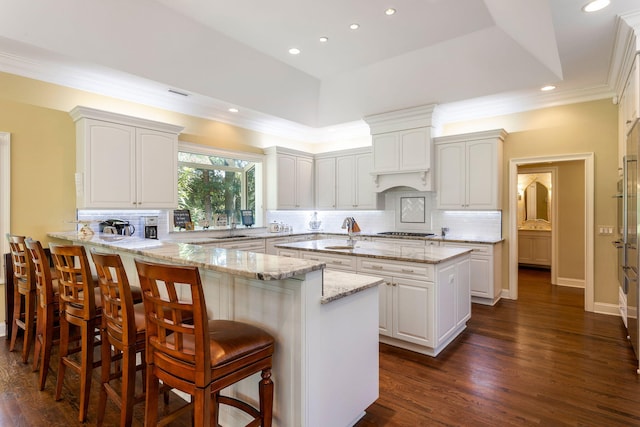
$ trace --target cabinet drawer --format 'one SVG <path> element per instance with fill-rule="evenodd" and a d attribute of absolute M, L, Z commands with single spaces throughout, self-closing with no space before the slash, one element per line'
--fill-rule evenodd
<path fill-rule="evenodd" d="M 264 253 L 265 251 L 265 243 L 263 239 L 259 239 L 261 240 L 257 240 L 238 242 L 233 242 L 217 244 L 219 248 L 240 250 L 253 252 Z"/>
<path fill-rule="evenodd" d="M 299 252 L 295 250 L 285 249 L 281 249 L 277 248 L 277 254 L 278 256 L 294 258 L 299 258 Z"/>
<path fill-rule="evenodd" d="M 324 262 L 327 268 L 335 269 L 352 272 L 356 272 L 356 258 L 350 256 L 330 255 L 307 252 L 303 252 L 301 258 L 314 261 Z"/>
<path fill-rule="evenodd" d="M 404 263 L 397 263 L 389 261 L 382 261 L 374 259 L 369 259 L 363 258 L 359 260 L 358 271 L 359 273 L 376 275 L 382 274 L 394 276 L 411 278 L 424 281 L 434 281 L 434 266 L 430 264 Z"/>
<path fill-rule="evenodd" d="M 374 236 L 371 241 L 388 244 L 394 244 L 402 246 L 410 246 L 425 247 L 425 241 L 416 239 L 388 238 L 383 237 L 379 238 Z"/>
<path fill-rule="evenodd" d="M 493 255 L 493 245 L 485 244 L 474 244 L 464 243 L 448 242 L 444 242 L 444 247 L 455 247 L 468 248 L 473 250 L 472 255 Z"/>

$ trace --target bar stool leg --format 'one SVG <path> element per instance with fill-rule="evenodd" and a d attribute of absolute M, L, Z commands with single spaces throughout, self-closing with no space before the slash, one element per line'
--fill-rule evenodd
<path fill-rule="evenodd" d="M 15 344 L 19 327 L 18 324 L 20 317 L 22 309 L 22 295 L 19 293 L 17 284 L 14 284 L 14 305 L 12 327 L 12 331 L 10 343 L 9 351 L 13 352 L 15 349 Z"/>
<path fill-rule="evenodd" d="M 24 337 L 22 355 L 22 362 L 27 364 L 28 360 L 29 354 L 34 335 L 35 323 L 34 325 L 35 313 L 36 291 L 34 290 L 28 292 L 25 296 L 25 307 L 24 330 Z"/>

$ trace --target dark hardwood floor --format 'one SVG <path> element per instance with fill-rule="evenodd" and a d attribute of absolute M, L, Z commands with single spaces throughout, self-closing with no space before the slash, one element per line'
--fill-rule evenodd
<path fill-rule="evenodd" d="M 640 379 L 636 373 L 637 361 L 629 344 L 621 321 L 618 317 L 584 312 L 584 290 L 550 285 L 549 272 L 544 270 L 522 269 L 519 276 L 519 297 L 518 301 L 502 300 L 493 307 L 472 304 L 472 317 L 465 332 L 435 359 L 387 346 L 380 346 L 380 398 L 367 411 L 367 415 L 358 423 L 358 427 L 385 426 L 436 426 L 440 425 L 485 426 L 533 425 L 548 426 L 640 426 Z"/>
<path fill-rule="evenodd" d="M 519 301 L 501 300 L 494 308 L 474 304 L 467 330 L 436 359 L 384 345 L 380 349 L 380 398 L 369 409 L 357 427 L 388 426 L 438 426 L 442 425 L 477 426 L 629 426 L 640 425 L 640 378 L 636 373 L 637 362 L 626 339 L 621 320 L 617 317 L 583 312 L 583 290 L 550 286 L 548 271 L 524 270 L 520 272 Z M 77 426 L 78 384 L 67 371 L 63 400 L 54 402 L 55 371 L 49 374 L 45 391 L 37 392 L 37 377 L 28 366 L 21 363 L 19 352 L 9 353 L 8 346 L 0 346 L 0 426 Z M 98 382 L 94 381 L 87 425 L 95 425 L 96 417 Z M 105 426 L 118 425 L 118 410 L 109 403 Z M 136 406 L 134 425 L 142 425 L 143 416 L 142 406 Z M 180 425 L 191 426 L 190 419 L 184 419 Z M 173 396 L 170 404 L 179 402 Z M 54 354 L 53 365 L 58 361 Z"/>

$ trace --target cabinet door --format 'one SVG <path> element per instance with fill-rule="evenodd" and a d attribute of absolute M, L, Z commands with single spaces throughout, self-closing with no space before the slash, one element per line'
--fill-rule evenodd
<path fill-rule="evenodd" d="M 371 174 L 373 166 L 373 155 L 369 153 L 365 154 L 356 155 L 354 163 L 356 167 L 355 174 L 355 187 L 354 191 L 355 195 L 355 204 L 358 209 L 377 209 L 377 195 L 375 192 L 373 178 Z"/>
<path fill-rule="evenodd" d="M 344 156 L 336 158 L 336 205 L 337 209 L 342 209 L 346 210 L 355 208 L 355 171 L 356 165 L 354 156 Z"/>
<path fill-rule="evenodd" d="M 492 258 L 488 257 L 472 255 L 470 261 L 470 289 L 471 295 L 486 298 L 493 298 L 493 263 Z"/>
<path fill-rule="evenodd" d="M 465 143 L 452 143 L 450 144 L 442 144 L 436 146 L 437 189 L 437 207 L 440 209 L 462 209 L 466 203 L 465 192 Z"/>
<path fill-rule="evenodd" d="M 519 233 L 518 238 L 518 263 L 533 263 L 534 259 L 534 253 L 533 238 L 522 233 Z"/>
<path fill-rule="evenodd" d="M 471 269 L 471 258 L 461 260 L 456 263 L 457 276 L 456 281 L 456 302 L 457 306 L 456 313 L 456 326 L 458 327 L 465 323 L 471 316 L 471 302 L 470 281 L 472 276 Z"/>
<path fill-rule="evenodd" d="M 430 133 L 427 128 L 419 128 L 401 132 L 399 136 L 399 152 L 400 160 L 399 169 L 407 171 L 423 170 L 430 167 L 431 163 L 431 152 Z"/>
<path fill-rule="evenodd" d="M 438 288 L 438 301 L 436 305 L 436 320 L 437 324 L 436 331 L 436 339 L 438 343 L 443 342 L 456 329 L 458 316 L 457 313 L 458 303 L 457 298 L 457 271 L 455 263 L 449 263 L 446 265 L 439 265 L 436 281 Z"/>
<path fill-rule="evenodd" d="M 140 208 L 164 208 L 168 209 L 177 208 L 178 204 L 177 187 L 177 135 L 145 129 L 136 129 L 137 184 L 137 201 L 136 206 Z"/>
<path fill-rule="evenodd" d="M 399 151 L 398 144 L 398 133 L 396 132 L 374 135 L 372 139 L 373 151 L 373 170 L 377 172 L 396 172 L 400 166 L 398 155 Z"/>
<path fill-rule="evenodd" d="M 394 294 L 393 303 L 393 323 L 394 337 L 410 342 L 431 347 L 434 346 L 433 338 L 434 322 L 434 295 L 432 283 L 394 277 L 392 289 Z"/>
<path fill-rule="evenodd" d="M 384 278 L 385 282 L 379 285 L 379 335 L 392 336 L 393 332 L 392 324 L 393 308 L 393 289 L 391 277 L 379 276 Z"/>
<path fill-rule="evenodd" d="M 299 209 L 313 209 L 314 205 L 314 195 L 313 176 L 314 172 L 313 167 L 313 159 L 309 158 L 298 157 L 296 160 L 296 178 L 295 182 L 296 194 L 296 200 L 295 207 Z"/>
<path fill-rule="evenodd" d="M 277 207 L 279 209 L 296 209 L 296 157 L 292 156 L 279 154 L 277 160 L 277 173 L 278 177 L 277 182 L 277 196 L 278 200 Z"/>
<path fill-rule="evenodd" d="M 467 174 L 466 179 L 466 204 L 465 208 L 472 209 L 499 209 L 498 202 L 498 168 L 503 166 L 498 164 L 497 145 L 495 140 L 480 140 L 478 141 L 471 141 L 466 143 Z"/>
<path fill-rule="evenodd" d="M 84 190 L 85 199 L 82 207 L 93 208 L 115 208 L 130 209 L 136 207 L 136 152 L 135 147 L 136 131 L 134 127 L 88 119 L 84 121 L 84 141 L 78 145 L 84 144 L 84 173 Z"/>
<path fill-rule="evenodd" d="M 315 177 L 316 209 L 336 209 L 336 158 L 322 158 L 315 161 Z"/>

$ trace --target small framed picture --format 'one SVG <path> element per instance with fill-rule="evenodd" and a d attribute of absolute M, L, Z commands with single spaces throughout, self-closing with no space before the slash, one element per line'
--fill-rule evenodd
<path fill-rule="evenodd" d="M 400 223 L 425 223 L 425 197 L 401 197 L 400 200 Z"/>

